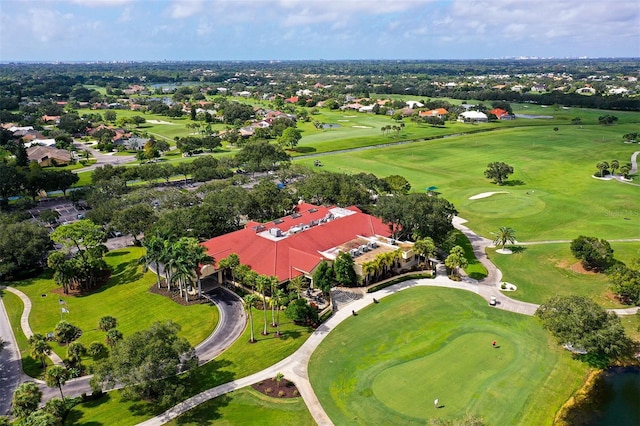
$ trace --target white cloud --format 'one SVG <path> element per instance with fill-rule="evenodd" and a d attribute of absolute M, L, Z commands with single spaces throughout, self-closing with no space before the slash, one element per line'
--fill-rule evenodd
<path fill-rule="evenodd" d="M 175 19 L 182 19 L 190 17 L 198 14 L 203 10 L 204 2 L 203 0 L 174 0 L 170 7 L 170 16 Z"/>
<path fill-rule="evenodd" d="M 132 3 L 132 0 L 67 0 L 72 3 L 85 6 L 96 7 L 104 7 L 121 6 L 128 3 Z"/>

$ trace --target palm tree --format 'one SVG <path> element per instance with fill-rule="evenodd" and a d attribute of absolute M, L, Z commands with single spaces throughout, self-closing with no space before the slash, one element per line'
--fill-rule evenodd
<path fill-rule="evenodd" d="M 620 164 L 618 160 L 615 159 L 611 161 L 610 166 L 611 171 L 612 175 L 615 174 L 615 170 L 619 169 L 620 168 Z"/>
<path fill-rule="evenodd" d="M 30 353 L 32 357 L 41 361 L 42 363 L 42 367 L 45 368 L 46 364 L 46 359 L 49 354 L 51 354 L 52 349 L 44 336 L 40 334 L 33 334 L 28 341 L 30 345 L 31 349 Z"/>
<path fill-rule="evenodd" d="M 174 247 L 173 249 L 174 242 L 168 239 L 163 241 L 163 244 L 160 250 L 159 262 L 163 264 L 165 277 L 165 280 L 168 286 L 169 292 L 171 288 L 171 273 L 172 263 L 174 256 Z"/>
<path fill-rule="evenodd" d="M 496 246 L 500 246 L 501 249 L 504 249 L 505 245 L 508 243 L 512 244 L 516 242 L 515 236 L 515 232 L 512 228 L 508 227 L 500 227 L 498 232 L 493 242 Z"/>
<path fill-rule="evenodd" d="M 275 377 L 275 380 L 277 385 L 277 389 L 279 389 L 279 385 L 280 383 L 284 378 L 284 374 L 280 372 L 278 372 Z"/>
<path fill-rule="evenodd" d="M 629 172 L 631 171 L 631 167 L 627 166 L 629 165 L 624 165 L 620 167 L 620 169 L 621 173 L 625 179 L 628 179 Z"/>
<path fill-rule="evenodd" d="M 57 387 L 59 388 L 62 400 L 65 401 L 65 399 L 62 390 L 62 386 L 65 384 L 69 377 L 69 373 L 67 369 L 61 366 L 55 365 L 50 367 L 46 370 L 45 377 L 45 381 L 48 387 Z"/>
<path fill-rule="evenodd" d="M 256 342 L 254 335 L 254 331 L 253 318 L 252 311 L 256 304 L 258 299 L 255 294 L 250 293 L 244 297 L 243 302 L 245 309 L 249 316 L 250 328 L 251 332 L 250 336 L 250 342 L 252 343 Z"/>
<path fill-rule="evenodd" d="M 597 163 L 596 167 L 599 171 L 600 177 L 603 177 L 604 175 L 604 171 L 609 169 L 609 165 L 606 161 L 602 161 L 602 162 Z"/>
<path fill-rule="evenodd" d="M 206 248 L 198 243 L 198 241 L 194 238 L 189 238 L 185 241 L 187 244 L 187 248 L 188 252 L 186 253 L 188 265 L 194 270 L 198 289 L 198 297 L 201 298 L 201 286 L 200 273 L 201 265 L 212 264 L 214 263 L 214 258 L 208 254 Z"/>
<path fill-rule="evenodd" d="M 434 257 L 437 253 L 437 249 L 434 242 L 432 238 L 427 237 L 422 239 L 417 240 L 414 244 L 413 249 L 416 253 L 424 257 L 428 267 L 431 268 L 431 262 L 430 258 Z"/>
<path fill-rule="evenodd" d="M 235 253 L 231 253 L 230 255 L 225 258 L 221 259 L 218 263 L 220 268 L 227 269 L 231 270 L 232 280 L 235 285 L 235 270 L 240 264 L 239 256 Z"/>
<path fill-rule="evenodd" d="M 371 272 L 374 272 L 377 268 L 374 260 L 368 262 L 364 262 L 361 264 L 362 270 L 363 276 L 364 274 L 365 285 L 368 285 Z"/>
<path fill-rule="evenodd" d="M 299 277 L 292 278 L 289 282 L 288 287 L 289 291 L 291 291 L 295 292 L 297 298 L 299 298 L 302 290 L 303 284 L 303 280 L 301 276 L 297 276 Z"/>
<path fill-rule="evenodd" d="M 272 321 L 271 325 L 272 327 L 276 327 L 275 311 L 276 304 L 275 299 L 275 292 L 280 281 L 276 278 L 278 277 L 271 276 L 270 279 L 270 297 L 271 313 Z"/>
<path fill-rule="evenodd" d="M 189 302 L 188 294 L 187 283 L 191 283 L 193 278 L 195 277 L 195 270 L 191 269 L 186 262 L 178 262 L 174 271 L 172 275 L 172 280 L 178 283 L 181 298 L 183 295 L 183 288 L 184 290 L 184 295 L 186 302 Z"/>
<path fill-rule="evenodd" d="M 445 260 L 445 265 L 452 270 L 455 276 L 459 276 L 459 267 L 465 268 L 468 264 L 468 262 L 464 255 L 464 249 L 459 246 L 454 246 L 451 251 L 449 255 Z"/>
<path fill-rule="evenodd" d="M 149 238 L 144 238 L 141 245 L 146 249 L 146 254 L 139 259 L 139 263 L 143 265 L 143 271 L 146 272 L 149 268 L 149 266 L 153 264 L 155 268 L 155 272 L 157 276 L 157 284 L 159 289 L 161 286 L 159 265 L 162 254 L 164 243 L 160 236 L 152 236 Z"/>
<path fill-rule="evenodd" d="M 280 308 L 286 300 L 286 295 L 284 291 L 278 288 L 273 296 L 274 303 L 275 303 L 277 308 L 276 319 L 277 330 L 276 333 L 278 336 L 281 335 L 280 328 Z"/>
<path fill-rule="evenodd" d="M 261 293 L 262 297 L 263 304 L 264 324 L 264 329 L 262 335 L 268 335 L 267 324 L 267 314 L 266 307 L 267 309 L 266 297 L 265 293 L 267 288 L 269 288 L 270 284 L 270 279 L 268 276 L 258 275 L 256 282 L 256 290 Z"/>

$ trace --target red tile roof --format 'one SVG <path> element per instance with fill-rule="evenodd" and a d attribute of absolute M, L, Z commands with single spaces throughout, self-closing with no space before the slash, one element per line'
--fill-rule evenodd
<path fill-rule="evenodd" d="M 296 211 L 297 215 L 286 216 L 276 221 L 260 224 L 249 222 L 244 229 L 210 239 L 202 244 L 217 262 L 232 253 L 238 254 L 241 263 L 247 265 L 259 274 L 277 276 L 280 281 L 285 281 L 293 277 L 302 275 L 302 271 L 309 273 L 325 258 L 321 253 L 338 246 L 359 236 L 370 237 L 377 235 L 388 237 L 392 235 L 389 229 L 379 218 L 363 213 L 356 207 L 334 210 L 336 207 L 323 207 L 304 203 L 297 206 Z M 281 238 L 269 237 L 269 229 L 278 228 L 285 234 L 290 228 L 308 224 L 326 217 L 333 211 L 336 218 L 327 222 L 312 226 L 305 230 Z"/>
<path fill-rule="evenodd" d="M 489 112 L 499 118 L 504 115 L 508 115 L 508 112 L 505 110 L 499 108 L 495 108 L 495 109 L 489 111 Z"/>

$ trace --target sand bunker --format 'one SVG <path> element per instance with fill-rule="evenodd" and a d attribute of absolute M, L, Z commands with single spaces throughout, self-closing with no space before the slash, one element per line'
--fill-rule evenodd
<path fill-rule="evenodd" d="M 355 128 L 368 129 L 373 128 L 368 126 L 355 125 L 351 127 Z"/>
<path fill-rule="evenodd" d="M 153 119 L 151 120 L 147 120 L 147 123 L 156 124 L 162 124 L 171 125 L 175 125 L 175 123 L 163 121 L 157 120 L 153 120 Z"/>
<path fill-rule="evenodd" d="M 469 200 L 473 200 L 485 198 L 489 197 L 495 194 L 506 193 L 510 193 L 507 191 L 498 191 L 494 192 L 486 192 L 482 193 L 469 197 Z"/>

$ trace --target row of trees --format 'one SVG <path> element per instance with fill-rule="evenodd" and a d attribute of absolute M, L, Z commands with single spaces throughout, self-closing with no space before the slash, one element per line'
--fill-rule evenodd
<path fill-rule="evenodd" d="M 629 179 L 629 174 L 633 167 L 631 163 L 626 163 L 622 166 L 618 160 L 614 159 L 610 163 L 606 161 L 601 161 L 596 164 L 596 168 L 598 169 L 598 176 L 603 177 L 609 174 L 615 175 L 615 171 L 619 169 L 621 173 L 625 179 Z"/>
<path fill-rule="evenodd" d="M 61 190 L 65 196 L 68 189 L 79 180 L 77 175 L 68 170 L 51 170 L 43 169 L 36 161 L 24 166 L 20 166 L 17 162 L 7 162 L 0 159 L 0 208 L 5 209 L 8 207 L 9 198 L 13 196 L 22 195 L 26 195 L 31 197 L 35 201 L 36 197 L 43 191 L 52 191 Z"/>

